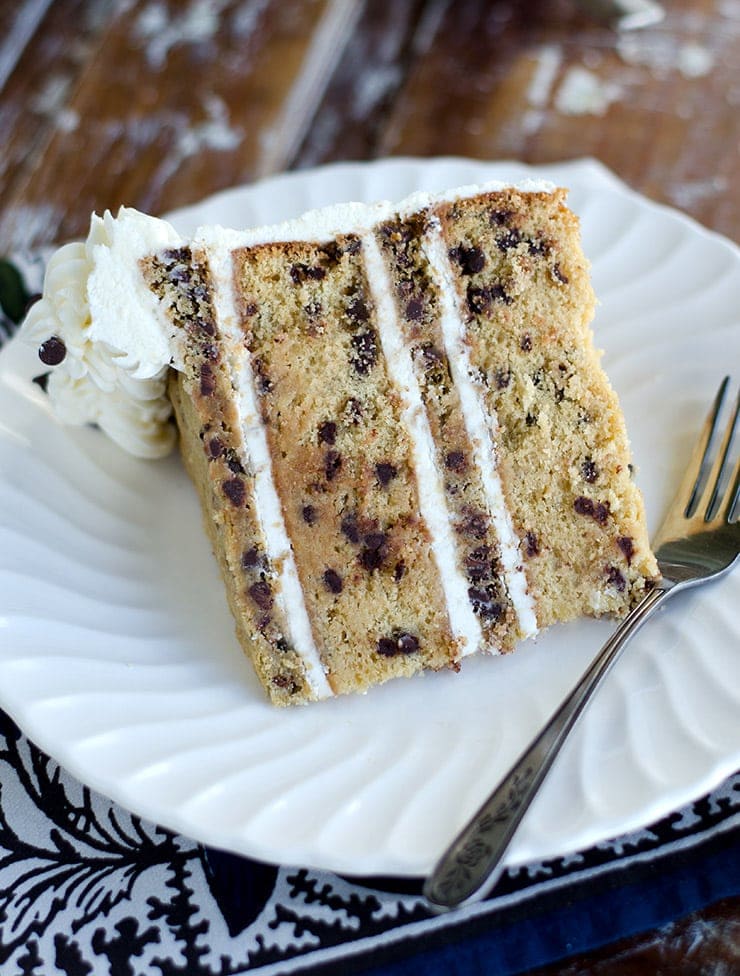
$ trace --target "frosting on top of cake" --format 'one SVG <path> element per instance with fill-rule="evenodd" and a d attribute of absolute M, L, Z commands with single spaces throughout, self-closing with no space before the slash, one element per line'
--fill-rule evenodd
<path fill-rule="evenodd" d="M 42 298 L 32 306 L 22 328 L 22 337 L 41 348 L 41 357 L 50 367 L 47 390 L 55 413 L 66 424 L 96 423 L 119 445 L 136 456 L 151 458 L 167 455 L 175 442 L 175 431 L 169 420 L 172 410 L 166 395 L 166 371 L 178 354 L 174 335 L 154 296 L 143 280 L 139 263 L 147 255 L 182 242 L 169 223 L 123 207 L 115 217 L 107 210 L 102 218 L 93 214 L 87 241 L 67 244 L 55 252 L 47 265 Z M 44 357 L 43 348 L 52 339 L 56 355 Z"/>

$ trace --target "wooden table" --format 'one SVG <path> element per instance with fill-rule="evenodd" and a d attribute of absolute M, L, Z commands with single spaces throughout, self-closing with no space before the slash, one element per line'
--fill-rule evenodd
<path fill-rule="evenodd" d="M 735 0 L 675 0 L 661 25 L 623 35 L 584 15 L 578 5 L 566 1 L 517 3 L 506 0 L 413 0 L 363 3 L 359 0 L 214 0 L 210 3 L 92 0 L 3 0 L 0 11 L 0 252 L 84 235 L 90 212 L 125 203 L 156 214 L 198 200 L 214 191 L 281 171 L 342 159 L 362 159 L 390 155 L 459 155 L 540 163 L 585 155 L 598 157 L 638 191 L 684 210 L 711 228 L 740 240 L 740 4 Z M 739 959 L 738 900 L 731 900 L 654 933 L 547 972 L 611 974 L 729 972 Z"/>

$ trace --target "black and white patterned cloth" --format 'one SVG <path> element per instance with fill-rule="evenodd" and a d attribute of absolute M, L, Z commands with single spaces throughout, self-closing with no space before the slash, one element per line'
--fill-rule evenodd
<path fill-rule="evenodd" d="M 5 976 L 225 976 L 249 974 L 364 972 L 454 976 L 512 974 L 658 926 L 740 891 L 740 773 L 729 778 L 711 793 L 645 829 L 568 856 L 507 871 L 487 901 L 455 913 L 433 917 L 419 894 L 420 882 L 388 878 L 353 879 L 293 866 L 271 866 L 205 847 L 136 817 L 82 785 L 32 745 L 8 717 L 0 711 L 0 975 Z M 31 294 L 39 290 L 44 255 L 25 254 L 0 263 L 0 343 L 10 337 Z"/>

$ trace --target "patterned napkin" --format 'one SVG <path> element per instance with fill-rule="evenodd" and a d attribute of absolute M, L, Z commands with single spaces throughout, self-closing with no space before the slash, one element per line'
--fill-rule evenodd
<path fill-rule="evenodd" d="M 271 866 L 205 847 L 138 818 L 75 780 L 27 740 L 0 710 L 0 972 L 22 976 L 227 976 L 238 974 L 375 972 L 385 974 L 465 976 L 477 973 L 507 976 L 658 926 L 740 891 L 740 773 L 731 777 L 710 794 L 645 828 L 566 857 L 532 863 L 506 872 L 487 901 L 438 918 L 427 911 L 417 881 L 391 878 L 355 879 L 295 866 Z M 0 261 L 0 346 L 14 331 L 32 294 L 40 290 L 45 254 L 34 253 Z"/>

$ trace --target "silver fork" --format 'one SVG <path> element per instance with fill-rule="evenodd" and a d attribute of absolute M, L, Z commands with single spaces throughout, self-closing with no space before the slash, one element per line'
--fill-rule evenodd
<path fill-rule="evenodd" d="M 657 608 L 677 592 L 725 575 L 737 564 L 740 553 L 740 459 L 731 465 L 732 444 L 737 425 L 740 394 L 718 450 L 719 418 L 729 385 L 729 376 L 721 384 L 679 490 L 653 544 L 662 579 L 625 618 L 555 714 L 444 853 L 424 885 L 424 894 L 434 911 L 445 911 L 483 898 L 494 886 L 502 871 L 502 860 L 518 827 L 565 740 L 592 695 L 629 639 Z"/>

